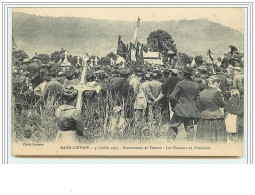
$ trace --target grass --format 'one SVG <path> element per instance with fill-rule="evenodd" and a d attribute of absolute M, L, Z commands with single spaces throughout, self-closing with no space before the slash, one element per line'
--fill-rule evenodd
<path fill-rule="evenodd" d="M 152 140 L 166 138 L 168 128 L 163 124 L 159 105 L 155 105 L 152 112 L 151 110 L 147 120 L 142 113 L 134 113 L 134 117 L 126 118 L 127 114 L 125 111 L 128 105 L 124 102 L 119 106 L 122 108 L 120 112 L 113 112 L 117 102 L 112 99 L 111 94 L 106 97 L 97 96 L 92 100 L 85 100 L 83 105 L 82 112 L 83 119 L 82 121 L 85 128 L 84 133 L 83 142 L 95 142 L 109 140 Z M 39 101 L 29 105 L 27 109 L 23 109 L 20 114 L 14 111 L 14 103 L 13 101 L 12 127 L 12 141 L 24 141 L 28 139 L 34 142 L 51 142 L 55 140 L 59 128 L 55 116 L 55 109 L 59 106 L 58 102 L 52 100 L 48 102 L 47 106 L 45 106 Z M 31 131 L 31 137 L 28 135 Z"/>

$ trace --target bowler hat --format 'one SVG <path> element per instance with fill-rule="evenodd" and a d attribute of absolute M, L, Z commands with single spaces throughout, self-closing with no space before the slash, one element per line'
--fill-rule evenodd
<path fill-rule="evenodd" d="M 129 75 L 130 73 L 131 72 L 127 69 L 123 69 L 118 72 L 122 75 Z"/>
<path fill-rule="evenodd" d="M 215 68 L 216 73 L 217 72 L 221 72 L 221 68 L 220 67 L 216 67 L 218 68 Z"/>
<path fill-rule="evenodd" d="M 189 67 L 186 66 L 183 71 L 185 73 L 189 74 L 193 74 L 193 68 Z"/>

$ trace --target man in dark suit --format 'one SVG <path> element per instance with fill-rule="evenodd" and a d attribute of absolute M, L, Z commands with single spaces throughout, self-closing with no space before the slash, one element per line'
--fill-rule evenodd
<path fill-rule="evenodd" d="M 199 86 L 197 82 L 193 81 L 191 77 L 193 73 L 193 69 L 190 67 L 185 67 L 183 71 L 183 74 L 184 78 L 182 81 L 178 82 L 174 90 L 170 96 L 171 105 L 173 109 L 174 113 L 174 114 L 170 122 L 170 126 L 174 131 L 176 133 L 175 138 L 178 133 L 178 127 L 183 123 L 184 123 L 184 127 L 186 132 L 187 132 L 187 138 L 188 142 L 193 140 L 194 132 L 194 127 L 193 123 L 197 113 L 196 102 L 198 98 L 199 92 Z"/>
<path fill-rule="evenodd" d="M 226 88 L 230 87 L 229 86 L 229 83 L 225 75 L 223 73 L 222 75 L 221 68 L 217 67 L 215 70 L 216 74 L 215 76 L 219 78 L 220 78 L 220 83 L 219 87 L 225 99 L 227 97 Z"/>
<path fill-rule="evenodd" d="M 132 113 L 132 106 L 134 102 L 134 97 L 133 88 L 130 86 L 128 81 L 127 80 L 130 74 L 130 71 L 127 69 L 123 69 L 119 71 L 120 75 L 120 77 L 119 79 L 115 81 L 110 83 L 109 88 L 113 99 L 117 104 L 118 106 L 122 106 L 123 108 L 123 101 L 125 102 L 126 107 L 125 114 L 126 112 L 126 117 L 130 118 Z"/>
<path fill-rule="evenodd" d="M 178 82 L 182 80 L 180 79 L 182 78 L 178 77 L 178 70 L 176 69 L 172 69 L 170 78 L 169 78 L 163 82 L 162 86 L 162 90 L 160 96 L 155 100 L 158 101 L 161 106 L 161 112 L 162 118 L 164 123 L 169 123 L 170 121 L 170 117 L 169 102 L 169 98 L 175 87 Z"/>

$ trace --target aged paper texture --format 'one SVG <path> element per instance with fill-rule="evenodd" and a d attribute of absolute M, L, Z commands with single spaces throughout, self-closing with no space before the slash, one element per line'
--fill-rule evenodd
<path fill-rule="evenodd" d="M 245 70 L 244 63 L 244 8 L 211 8 L 206 8 L 13 8 L 12 15 L 12 129 L 11 133 L 12 147 L 12 155 L 21 156 L 116 156 L 154 157 L 165 156 L 242 156 L 244 148 L 244 102 L 245 98 L 244 81 Z"/>

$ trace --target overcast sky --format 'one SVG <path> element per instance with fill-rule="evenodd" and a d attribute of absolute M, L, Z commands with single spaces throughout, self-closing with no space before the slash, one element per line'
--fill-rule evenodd
<path fill-rule="evenodd" d="M 77 17 L 81 17 L 97 19 L 117 20 L 132 21 L 136 21 L 138 16 L 141 18 L 141 22 L 144 21 L 157 21 L 176 20 L 187 19 L 189 20 L 201 18 L 206 18 L 210 20 L 240 31 L 240 32 L 244 32 L 244 8 L 13 8 L 13 11 L 26 13 L 43 16 L 51 16 L 58 17 L 62 16 Z"/>

